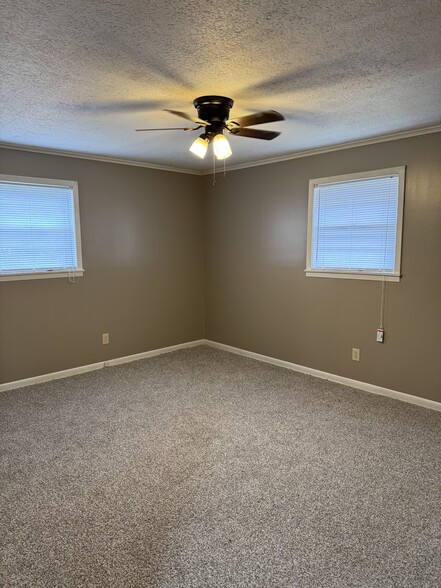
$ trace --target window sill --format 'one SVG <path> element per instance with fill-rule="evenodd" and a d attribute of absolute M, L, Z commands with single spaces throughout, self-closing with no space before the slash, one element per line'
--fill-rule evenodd
<path fill-rule="evenodd" d="M 377 273 L 357 272 L 359 273 L 351 272 L 338 272 L 314 270 L 305 270 L 305 274 L 307 277 L 324 278 L 350 279 L 383 281 L 400 282 L 401 278 L 400 274 L 387 274 Z"/>
<path fill-rule="evenodd" d="M 62 278 L 81 277 L 84 273 L 84 269 L 77 269 L 79 270 L 65 271 L 51 271 L 28 273 L 4 274 L 0 274 L 0 282 L 5 281 L 11 281 L 30 280 L 37 279 L 58 278 Z"/>

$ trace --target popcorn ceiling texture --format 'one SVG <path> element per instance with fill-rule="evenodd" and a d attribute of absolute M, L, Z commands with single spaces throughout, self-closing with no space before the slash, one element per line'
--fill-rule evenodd
<path fill-rule="evenodd" d="M 340 385 L 203 346 L 70 378 L 3 393 L 0 397 L 1 500 L 0 585 L 10 588 L 270 588 L 438 588 L 441 571 L 441 524 L 439 513 L 441 498 L 441 413 L 351 389 Z"/>
<path fill-rule="evenodd" d="M 275 108 L 285 115 L 288 121 L 266 126 L 284 134 L 271 143 L 232 136 L 234 163 L 242 163 L 391 132 L 438 124 L 441 117 L 441 0 L 320 0 L 296 2 L 289 0 L 193 1 L 85 0 L 3 0 L 0 19 L 1 85 L 1 106 L 0 141 L 113 156 L 191 169 L 207 169 L 211 161 L 199 162 L 187 150 L 196 133 L 134 133 L 136 127 L 179 126 L 179 119 L 162 111 L 167 107 L 193 112 L 192 99 L 207 92 L 230 96 L 237 102 L 232 113 L 237 116 L 261 109 Z"/>

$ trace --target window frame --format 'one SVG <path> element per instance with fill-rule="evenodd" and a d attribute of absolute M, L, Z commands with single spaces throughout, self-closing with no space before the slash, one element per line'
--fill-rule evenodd
<path fill-rule="evenodd" d="M 78 182 L 73 180 L 50 179 L 37 177 L 20 176 L 0 174 L 0 182 L 5 183 L 10 183 L 34 185 L 40 185 L 54 187 L 68 187 L 72 189 L 74 213 L 76 251 L 77 263 L 77 268 L 70 270 L 50 270 L 30 272 L 24 272 L 20 271 L 9 273 L 0 274 L 0 282 L 5 281 L 14 281 L 36 279 L 72 277 L 81 277 L 84 273 L 82 254 L 79 203 Z"/>
<path fill-rule="evenodd" d="M 399 282 L 401 279 L 401 260 L 405 181 L 406 166 L 398 166 L 385 169 L 354 173 L 335 176 L 331 176 L 309 180 L 308 211 L 307 242 L 307 250 L 305 276 L 310 277 L 337 278 L 350 279 L 375 280 Z M 391 175 L 398 176 L 398 199 L 397 224 L 395 250 L 395 262 L 394 271 L 388 273 L 369 270 L 357 270 L 349 271 L 346 269 L 323 269 L 311 268 L 312 240 L 312 228 L 314 204 L 314 191 L 317 186 L 322 185 L 335 183 L 348 182 L 355 180 L 367 179 L 379 177 L 386 177 Z"/>

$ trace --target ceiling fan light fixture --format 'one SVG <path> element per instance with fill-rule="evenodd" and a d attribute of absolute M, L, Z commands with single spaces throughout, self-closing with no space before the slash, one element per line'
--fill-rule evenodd
<path fill-rule="evenodd" d="M 214 135 L 213 142 L 213 148 L 216 158 L 222 160 L 227 158 L 232 155 L 232 151 L 229 143 L 226 137 L 221 133 Z"/>
<path fill-rule="evenodd" d="M 208 148 L 209 142 L 205 135 L 200 135 L 192 144 L 189 149 L 192 153 L 202 159 L 205 157 Z"/>
<path fill-rule="evenodd" d="M 193 131 L 203 128 L 203 133 L 191 144 L 189 151 L 201 159 L 205 158 L 210 143 L 213 142 L 213 157 L 223 161 L 232 155 L 230 144 L 224 135 L 224 131 L 240 137 L 251 138 L 270 141 L 279 136 L 280 132 L 250 128 L 256 125 L 284 120 L 284 116 L 278 112 L 271 110 L 257 112 L 247 115 L 230 119 L 230 111 L 234 103 L 233 99 L 223 96 L 209 95 L 196 98 L 193 102 L 199 116 L 193 116 L 181 111 L 165 109 L 170 113 L 192 122 L 197 126 L 187 127 L 146 128 L 138 129 L 136 131 L 161 131 L 174 130 Z"/>

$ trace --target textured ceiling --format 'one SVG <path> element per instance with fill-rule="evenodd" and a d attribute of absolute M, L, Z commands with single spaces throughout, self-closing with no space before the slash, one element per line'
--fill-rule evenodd
<path fill-rule="evenodd" d="M 117 157 L 194 170 L 208 169 L 212 161 L 200 161 L 187 151 L 196 134 L 180 132 L 134 133 L 134 128 L 181 126 L 181 120 L 162 110 L 169 107 L 195 114 L 191 100 L 202 94 L 219 94 L 234 98 L 233 117 L 264 109 L 276 109 L 288 120 L 259 127 L 282 131 L 282 136 L 270 142 L 232 136 L 233 165 L 280 156 L 299 151 L 437 124 L 441 118 L 441 0 L 211 0 L 98 0 L 3 0 L 0 19 L 1 87 L 0 141 L 11 143 Z"/>

